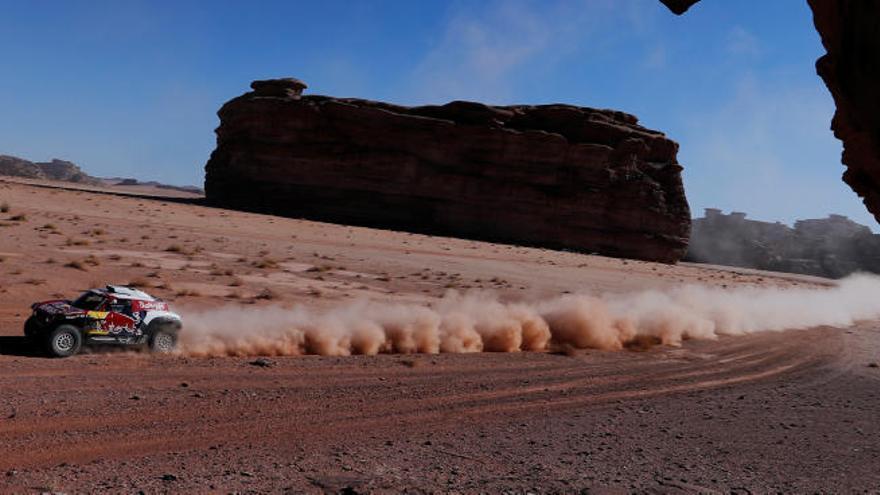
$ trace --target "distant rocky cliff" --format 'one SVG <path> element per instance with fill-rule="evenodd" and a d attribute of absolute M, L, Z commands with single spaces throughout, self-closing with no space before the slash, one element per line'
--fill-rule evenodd
<path fill-rule="evenodd" d="M 685 253 L 691 219 L 676 157 L 678 145 L 661 133 L 639 126 L 635 117 L 621 112 L 563 105 L 536 105 L 494 106 L 458 101 L 439 106 L 406 107 L 359 99 L 301 95 L 305 85 L 294 79 L 253 82 L 252 91 L 230 101 L 220 109 L 217 147 L 206 166 L 205 190 L 209 204 L 338 222 L 601 253 L 606 255 L 674 262 Z"/>
<path fill-rule="evenodd" d="M 37 179 L 44 179 L 87 184 L 99 184 L 100 180 L 85 173 L 74 163 L 67 161 L 55 159 L 49 162 L 33 162 L 17 157 L 5 155 L 0 155 L 0 175 Z"/>
<path fill-rule="evenodd" d="M 725 215 L 716 209 L 706 209 L 705 218 L 694 219 L 690 247 L 685 259 L 689 261 L 840 278 L 856 271 L 866 271 L 880 273 L 880 235 L 873 234 L 868 227 L 856 223 L 841 215 L 832 215 L 824 219 L 798 220 L 793 228 L 783 224 L 748 220 L 745 213 L 735 212 Z"/>

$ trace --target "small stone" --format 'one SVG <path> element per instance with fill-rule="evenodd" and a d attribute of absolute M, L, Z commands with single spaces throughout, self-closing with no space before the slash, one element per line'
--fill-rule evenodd
<path fill-rule="evenodd" d="M 880 364 L 876 363 L 878 362 L 872 362 L 867 365 L 867 366 L 871 368 L 876 368 L 880 367 Z"/>
<path fill-rule="evenodd" d="M 248 363 L 251 365 L 260 367 L 264 367 L 266 368 L 275 366 L 276 362 L 270 359 L 264 358 L 259 358 L 255 360 Z"/>

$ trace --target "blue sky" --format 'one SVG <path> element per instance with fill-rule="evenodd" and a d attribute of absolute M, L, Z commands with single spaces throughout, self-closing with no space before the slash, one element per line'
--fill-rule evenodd
<path fill-rule="evenodd" d="M 95 175 L 135 177 L 182 184 L 201 184 L 204 165 L 214 145 L 217 110 L 223 102 L 246 91 L 252 79 L 295 75 L 309 83 L 311 93 L 370 98 L 409 104 L 471 99 L 495 103 L 566 103 L 623 110 L 637 115 L 644 125 L 663 131 L 679 143 L 687 193 L 695 215 L 709 206 L 749 212 L 752 218 L 786 221 L 837 212 L 874 226 L 857 197 L 841 182 L 840 144 L 828 130 L 834 104 L 814 70 L 815 59 L 823 53 L 805 0 L 704 0 L 681 18 L 673 15 L 656 0 L 524 0 L 225 1 L 161 0 L 146 1 L 0 0 L 0 152 L 37 160 L 58 157 L 73 160 Z"/>

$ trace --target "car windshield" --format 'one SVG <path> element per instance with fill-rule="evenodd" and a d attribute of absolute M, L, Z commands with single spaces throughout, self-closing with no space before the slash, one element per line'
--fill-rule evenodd
<path fill-rule="evenodd" d="M 90 291 L 84 293 L 72 303 L 74 307 L 88 311 L 90 311 L 98 309 L 104 300 L 104 297 L 100 294 Z"/>

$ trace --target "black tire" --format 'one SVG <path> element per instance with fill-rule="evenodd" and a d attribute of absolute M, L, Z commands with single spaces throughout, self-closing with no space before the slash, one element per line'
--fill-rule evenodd
<path fill-rule="evenodd" d="M 48 354 L 53 357 L 68 357 L 77 354 L 82 346 L 82 336 L 80 331 L 77 327 L 67 324 L 63 324 L 58 326 L 46 334 L 44 342 L 45 349 Z"/>
<path fill-rule="evenodd" d="M 149 350 L 154 353 L 167 354 L 173 352 L 177 346 L 177 331 L 169 327 L 160 327 L 150 333 L 148 344 Z"/>

